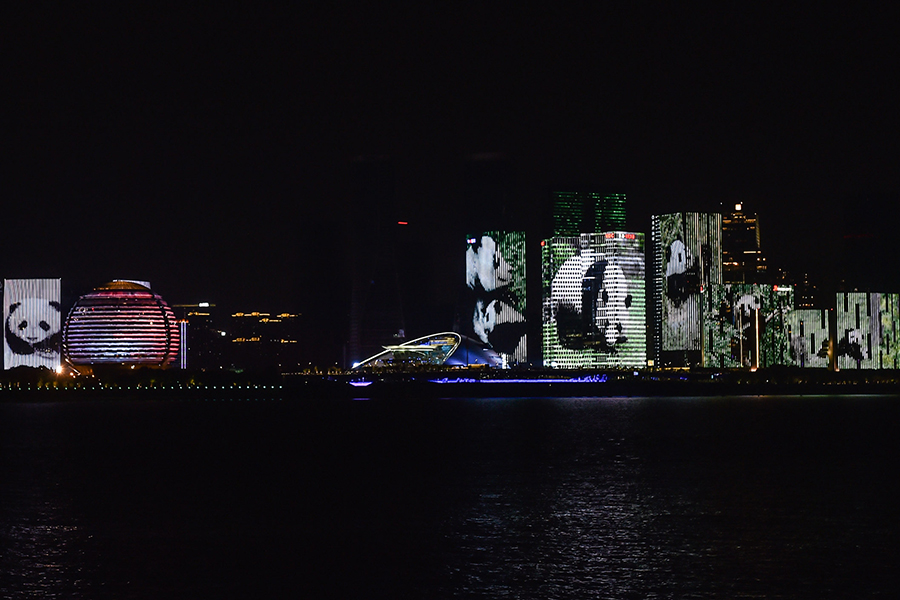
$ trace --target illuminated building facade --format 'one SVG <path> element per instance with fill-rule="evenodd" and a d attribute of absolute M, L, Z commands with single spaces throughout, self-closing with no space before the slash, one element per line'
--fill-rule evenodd
<path fill-rule="evenodd" d="M 886 369 L 900 369 L 900 294 L 892 293 L 881 293 L 879 300 L 881 331 L 881 338 L 879 346 L 879 367 Z"/>
<path fill-rule="evenodd" d="M 526 248 L 524 232 L 490 231 L 467 236 L 466 259 L 466 284 L 468 299 L 463 311 L 464 333 L 491 345 L 501 355 L 505 367 L 527 362 L 526 283 Z"/>
<path fill-rule="evenodd" d="M 819 309 L 799 308 L 788 312 L 786 316 L 786 334 L 790 347 L 788 365 L 804 368 L 826 368 L 830 366 L 829 361 L 830 333 L 828 311 Z"/>
<path fill-rule="evenodd" d="M 622 193 L 616 194 L 576 191 L 552 192 L 553 237 L 571 237 L 586 233 L 597 233 L 607 231 L 623 230 L 626 226 L 626 196 Z"/>
<path fill-rule="evenodd" d="M 542 243 L 542 341 L 544 366 L 555 368 L 605 367 L 646 367 L 646 315 L 644 234 L 616 231 L 597 234 L 582 234 L 576 237 L 555 237 Z"/>
<path fill-rule="evenodd" d="M 790 322 L 789 314 L 793 311 L 793 289 L 787 286 L 774 286 L 750 284 L 714 284 L 702 293 L 709 309 L 704 312 L 704 366 L 719 368 L 759 368 L 790 364 L 790 345 L 787 326 Z"/>
<path fill-rule="evenodd" d="M 702 331 L 704 310 L 709 310 L 709 298 L 700 294 L 703 290 L 722 282 L 722 218 L 720 214 L 684 212 L 652 216 L 652 300 L 651 355 L 656 366 L 669 367 L 704 366 Z"/>
<path fill-rule="evenodd" d="M 116 280 L 106 284 L 79 298 L 68 314 L 63 331 L 63 351 L 66 359 L 71 365 L 89 367 L 99 365 L 147 366 L 164 367 L 177 365 L 180 342 L 179 325 L 172 310 L 159 295 L 153 293 L 146 282 Z"/>
<path fill-rule="evenodd" d="M 874 292 L 838 292 L 836 299 L 835 362 L 837 369 L 868 369 L 897 368 L 900 363 L 900 348 L 898 348 L 898 318 L 900 318 L 900 295 Z"/>
<path fill-rule="evenodd" d="M 61 294 L 61 286 L 60 279 L 9 279 L 4 281 L 3 290 L 3 314 L 5 326 L 3 363 L 6 370 L 22 366 L 33 367 L 45 367 L 56 372 L 61 366 L 62 319 L 60 302 Z"/>
<path fill-rule="evenodd" d="M 761 252 L 761 244 L 759 219 L 756 214 L 745 213 L 741 204 L 736 204 L 734 212 L 724 215 L 722 219 L 722 247 L 723 281 L 727 283 L 763 283 L 767 281 L 767 269 L 765 259 Z"/>

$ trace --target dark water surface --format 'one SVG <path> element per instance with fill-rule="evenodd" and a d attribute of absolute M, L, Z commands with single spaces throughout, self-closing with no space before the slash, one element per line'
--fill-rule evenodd
<path fill-rule="evenodd" d="M 0 404 L 0 596 L 5 597 L 81 598 L 843 598 L 897 597 L 900 590 L 899 397 L 819 397 L 785 398 L 508 399 L 405 401 L 143 401 Z"/>

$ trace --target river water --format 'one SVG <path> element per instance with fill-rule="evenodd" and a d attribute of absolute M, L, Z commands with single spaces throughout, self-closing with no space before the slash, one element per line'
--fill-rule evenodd
<path fill-rule="evenodd" d="M 717 398 L 626 398 L 378 400 L 361 401 L 288 398 L 278 401 L 116 400 L 0 404 L 0 597 L 85 598 L 801 598 L 897 597 L 900 590 L 900 469 L 900 397 L 874 396 L 753 397 Z"/>

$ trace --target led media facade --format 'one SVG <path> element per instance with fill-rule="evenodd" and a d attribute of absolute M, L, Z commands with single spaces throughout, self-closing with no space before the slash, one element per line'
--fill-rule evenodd
<path fill-rule="evenodd" d="M 703 344 L 702 335 L 703 310 L 700 291 L 709 285 L 722 283 L 722 217 L 718 214 L 696 213 L 675 213 L 652 217 L 654 318 L 653 323 L 653 350 L 661 366 L 701 366 L 703 362 L 702 348 Z"/>
<path fill-rule="evenodd" d="M 166 367 L 177 362 L 180 343 L 179 326 L 172 310 L 159 295 L 154 294 L 147 286 L 132 281 L 115 281 L 97 288 L 92 292 L 79 298 L 67 317 L 63 333 L 63 347 L 66 358 L 72 365 L 122 364 Z"/>
<path fill-rule="evenodd" d="M 520 232 L 491 231 L 467 237 L 466 260 L 466 281 L 469 298 L 464 315 L 465 333 L 491 345 L 501 356 L 506 366 L 527 362 L 526 309 L 526 283 L 525 234 Z"/>
<path fill-rule="evenodd" d="M 626 216 L 626 196 L 622 193 L 615 194 L 577 191 L 552 192 L 553 219 L 553 235 L 561 237 L 577 236 L 583 233 L 594 233 L 624 228 Z"/>
<path fill-rule="evenodd" d="M 880 367 L 886 369 L 900 369 L 900 294 L 884 294 L 879 294 L 880 298 L 881 341 L 879 345 Z"/>
<path fill-rule="evenodd" d="M 558 368 L 603 367 L 642 367 L 646 365 L 646 319 L 644 234 L 617 231 L 597 234 L 582 234 L 577 237 L 556 237 L 542 243 L 543 284 L 542 315 L 543 353 L 544 366 Z"/>
<path fill-rule="evenodd" d="M 838 292 L 836 299 L 835 362 L 838 369 L 865 369 L 898 368 L 900 352 L 898 345 L 897 319 L 900 315 L 900 295 L 871 292 Z"/>
<path fill-rule="evenodd" d="M 827 368 L 829 364 L 829 345 L 830 339 L 828 317 L 828 311 L 819 309 L 796 309 L 787 312 L 785 321 L 786 335 L 789 342 L 789 360 L 788 364 L 803 368 Z"/>
<path fill-rule="evenodd" d="M 60 279 L 13 279 L 4 281 L 4 368 L 9 369 L 22 366 L 35 367 L 44 367 L 56 371 L 61 365 L 61 324 L 62 320 L 60 303 L 61 291 Z"/>
<path fill-rule="evenodd" d="M 793 309 L 793 291 L 791 287 L 748 284 L 716 284 L 704 289 L 702 294 L 705 301 L 704 322 L 704 366 L 719 368 L 760 368 L 791 363 L 787 324 L 791 322 L 789 316 Z"/>

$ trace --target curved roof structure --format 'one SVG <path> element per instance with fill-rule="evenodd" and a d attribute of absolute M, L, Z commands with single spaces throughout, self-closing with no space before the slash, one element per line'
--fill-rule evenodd
<path fill-rule="evenodd" d="M 125 365 L 168 366 L 177 360 L 180 344 L 179 327 L 173 311 L 159 295 L 153 293 L 148 286 L 132 281 L 114 281 L 98 287 L 78 300 L 69 313 L 63 331 L 63 351 L 68 361 L 74 365 L 118 364 Z"/>
<path fill-rule="evenodd" d="M 415 339 L 396 346 L 386 346 L 385 350 L 355 365 L 354 369 L 435 365 L 458 366 L 484 365 L 498 368 L 502 366 L 502 359 L 489 345 L 453 332 L 443 332 Z"/>

